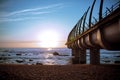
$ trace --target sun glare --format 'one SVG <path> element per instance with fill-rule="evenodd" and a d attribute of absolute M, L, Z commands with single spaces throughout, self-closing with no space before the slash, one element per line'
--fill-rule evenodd
<path fill-rule="evenodd" d="M 39 36 L 40 44 L 39 42 L 40 47 L 47 48 L 54 48 L 58 46 L 59 35 L 56 31 L 46 30 L 48 31 L 43 31 Z"/>

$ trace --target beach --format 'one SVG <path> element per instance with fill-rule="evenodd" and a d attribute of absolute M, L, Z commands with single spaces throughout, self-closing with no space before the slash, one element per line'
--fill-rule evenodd
<path fill-rule="evenodd" d="M 0 64 L 0 80 L 120 80 L 120 65 L 115 64 L 113 65 L 109 65 L 111 64 L 107 65 L 108 64 L 100 65 L 95 65 L 85 64 L 79 65 L 81 64 L 69 65 L 29 65 L 7 64 Z"/>

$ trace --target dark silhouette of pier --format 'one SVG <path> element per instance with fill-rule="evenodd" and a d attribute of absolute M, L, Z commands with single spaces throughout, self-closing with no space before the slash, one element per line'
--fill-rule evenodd
<path fill-rule="evenodd" d="M 101 0 L 99 10 L 99 19 L 97 19 L 91 15 L 94 9 L 94 7 L 96 0 L 94 0 L 94 1 L 91 7 L 90 6 L 80 19 L 77 23 L 73 28 L 69 34 L 68 37 L 66 44 L 68 48 L 72 49 L 72 55 L 74 56 L 73 61 L 73 65 L 75 63 L 85 64 L 86 62 L 86 49 L 90 49 L 90 64 L 100 64 L 100 49 L 115 50 L 120 50 L 120 1 L 113 5 L 112 6 L 111 8 L 107 8 L 106 6 L 106 12 L 104 13 L 102 12 L 103 8 L 103 2 L 105 0 Z M 86 17 L 88 16 L 89 18 L 88 23 Z M 89 9 L 90 10 L 89 17 L 88 15 Z M 93 19 L 95 21 L 92 21 L 92 17 Z"/>

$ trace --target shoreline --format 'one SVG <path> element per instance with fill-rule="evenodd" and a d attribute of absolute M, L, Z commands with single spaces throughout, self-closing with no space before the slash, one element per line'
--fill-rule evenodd
<path fill-rule="evenodd" d="M 66 65 L 26 65 L 10 64 L 0 64 L 0 80 L 120 80 L 120 64 L 106 64 L 98 65 L 82 64 Z"/>

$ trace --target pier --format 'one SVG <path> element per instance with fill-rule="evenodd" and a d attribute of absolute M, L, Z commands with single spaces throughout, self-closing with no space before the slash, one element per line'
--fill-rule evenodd
<path fill-rule="evenodd" d="M 100 49 L 113 50 L 120 50 L 120 1 L 115 4 L 110 7 L 112 8 L 106 8 L 106 12 L 104 14 L 103 11 L 103 6 L 104 0 L 101 0 L 99 10 L 99 19 L 97 19 L 91 15 L 94 9 L 94 6 L 96 2 L 96 0 L 94 0 L 94 1 L 91 7 L 90 6 L 80 19 L 77 23 L 73 28 L 69 34 L 68 37 L 66 44 L 69 49 L 72 49 L 72 56 L 74 56 L 73 60 L 73 64 L 86 64 L 86 50 L 89 49 L 90 51 L 90 64 L 100 64 Z M 89 20 L 86 19 L 88 15 L 89 19 Z M 91 20 L 94 19 L 94 21 Z M 88 14 L 89 12 L 89 16 Z"/>

